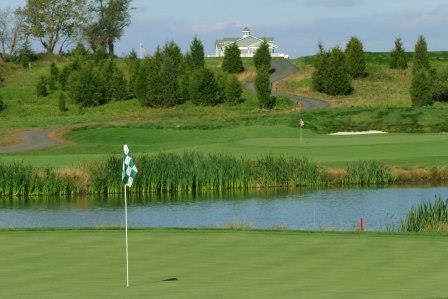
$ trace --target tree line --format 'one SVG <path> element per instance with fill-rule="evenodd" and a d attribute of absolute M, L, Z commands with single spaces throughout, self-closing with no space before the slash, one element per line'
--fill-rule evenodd
<path fill-rule="evenodd" d="M 357 37 L 352 37 L 347 44 L 344 51 L 338 46 L 326 51 L 321 43 L 318 44 L 319 52 L 314 62 L 314 71 L 312 75 L 312 85 L 314 90 L 330 95 L 347 95 L 352 93 L 354 89 L 352 84 L 352 80 L 368 76 L 365 55 L 362 42 Z M 448 101 L 448 69 L 443 70 L 438 72 L 431 66 L 428 53 L 426 39 L 421 35 L 416 42 L 415 49 L 412 61 L 412 83 L 410 89 L 411 100 L 414 106 L 425 106 L 430 105 L 435 101 Z M 389 69 L 405 70 L 409 68 L 408 56 L 406 52 L 401 38 L 396 38 L 394 48 L 389 55 Z"/>
<path fill-rule="evenodd" d="M 24 6 L 14 9 L 0 9 L 0 49 L 3 59 L 17 59 L 23 49 L 29 50 L 29 42 L 32 37 L 40 43 L 47 53 L 63 52 L 77 42 L 85 42 L 94 50 L 101 48 L 108 49 L 109 54 L 114 55 L 114 44 L 123 34 L 125 29 L 131 22 L 130 13 L 132 0 L 28 0 Z"/>

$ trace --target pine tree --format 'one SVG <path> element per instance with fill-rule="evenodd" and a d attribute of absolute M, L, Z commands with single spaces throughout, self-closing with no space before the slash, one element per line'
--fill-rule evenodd
<path fill-rule="evenodd" d="M 276 103 L 275 98 L 276 97 L 271 97 L 271 85 L 270 78 L 268 70 L 264 69 L 258 71 L 256 76 L 255 83 L 256 92 L 259 103 L 260 108 L 266 109 L 270 109 L 274 107 Z"/>
<path fill-rule="evenodd" d="M 396 38 L 395 41 L 395 48 L 391 51 L 390 56 L 390 68 L 393 69 L 407 69 L 408 67 L 408 63 L 406 54 L 401 38 Z"/>
<path fill-rule="evenodd" d="M 345 53 L 346 57 L 347 64 L 348 70 L 350 74 L 353 78 L 357 78 L 362 77 L 366 75 L 366 67 L 365 56 L 362 43 L 357 37 L 352 37 L 347 44 Z"/>
<path fill-rule="evenodd" d="M 48 94 L 47 83 L 48 85 L 48 80 L 45 76 L 41 76 L 36 86 L 36 93 L 37 97 L 46 97 Z"/>
<path fill-rule="evenodd" d="M 329 54 L 327 63 L 325 63 L 326 68 L 325 73 L 326 76 L 324 84 L 324 92 L 330 95 L 345 95 L 350 94 L 353 90 L 352 83 L 352 79 L 348 70 L 345 55 L 343 51 L 338 47 L 334 47 Z"/>
<path fill-rule="evenodd" d="M 236 104 L 242 102 L 242 98 L 241 98 L 243 90 L 240 82 L 236 76 L 232 75 L 229 79 L 228 77 L 227 84 L 225 90 L 225 97 L 226 97 L 225 101 L 232 104 Z"/>
<path fill-rule="evenodd" d="M 220 102 L 224 102 L 227 100 L 226 91 L 230 75 L 224 72 L 219 72 L 216 74 L 216 78 L 218 89 L 218 96 L 220 100 Z"/>
<path fill-rule="evenodd" d="M 271 56 L 268 42 L 265 39 L 261 44 L 259 48 L 257 50 L 254 56 L 254 64 L 258 71 L 263 70 L 267 70 L 269 71 L 271 67 Z"/>
<path fill-rule="evenodd" d="M 225 48 L 224 56 L 222 66 L 223 71 L 224 71 L 228 73 L 239 73 L 245 70 L 244 69 L 243 63 L 241 57 L 241 53 L 236 43 L 234 43 Z"/>
<path fill-rule="evenodd" d="M 63 67 L 61 72 L 60 72 L 58 80 L 60 84 L 62 90 L 65 91 L 66 91 L 67 85 L 68 80 L 72 70 L 70 66 L 67 65 Z"/>
<path fill-rule="evenodd" d="M 219 103 L 220 99 L 218 93 L 218 85 L 214 76 L 213 72 L 206 68 L 198 70 L 192 75 L 190 83 L 190 93 L 191 101 L 196 105 L 214 105 Z"/>
<path fill-rule="evenodd" d="M 193 68 L 196 69 L 203 68 L 205 65 L 205 60 L 204 47 L 201 41 L 195 36 L 190 46 L 190 55 Z"/>
<path fill-rule="evenodd" d="M 319 50 L 319 53 L 316 58 L 314 62 L 314 71 L 312 75 L 312 85 L 314 90 L 320 92 L 324 93 L 325 91 L 325 82 L 327 78 L 327 76 L 326 72 L 328 68 L 327 64 L 328 62 L 329 53 L 325 51 L 324 47 L 323 47 L 322 43 L 319 42 L 318 46 Z"/>
<path fill-rule="evenodd" d="M 169 42 L 165 44 L 161 54 L 162 57 L 158 57 L 159 54 L 156 51 L 156 56 L 157 60 L 161 58 L 163 60 L 167 58 L 168 59 L 172 61 L 170 62 L 174 65 L 176 72 L 177 72 L 181 66 L 182 63 L 184 58 L 181 51 L 180 47 L 173 41 Z"/>
<path fill-rule="evenodd" d="M 411 84 L 410 93 L 413 105 L 413 106 L 420 107 L 430 105 L 432 104 L 433 92 L 433 87 L 432 80 L 431 76 L 428 71 L 422 69 L 415 72 Z"/>
<path fill-rule="evenodd" d="M 413 65 L 413 72 L 416 73 L 422 70 L 424 70 L 429 71 L 431 68 L 428 55 L 427 44 L 426 39 L 421 34 L 415 46 L 415 51 Z"/>
<path fill-rule="evenodd" d="M 88 51 L 86 49 L 83 43 L 79 42 L 76 46 L 73 52 L 73 55 L 79 57 L 83 57 L 88 55 Z"/>
<path fill-rule="evenodd" d="M 68 90 L 70 97 L 73 101 L 81 106 L 96 106 L 104 104 L 107 100 L 106 91 L 105 85 L 103 81 L 102 75 L 90 62 L 83 65 L 79 70 L 72 72 L 69 78 L 67 91 Z"/>
<path fill-rule="evenodd" d="M 181 92 L 178 79 L 176 62 L 169 56 L 165 56 L 161 67 L 159 76 L 161 89 L 161 94 L 163 101 L 162 106 L 173 106 L 182 102 Z"/>

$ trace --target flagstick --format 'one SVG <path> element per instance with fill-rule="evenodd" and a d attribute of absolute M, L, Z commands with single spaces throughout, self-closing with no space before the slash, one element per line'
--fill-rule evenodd
<path fill-rule="evenodd" d="M 129 270 L 128 251 L 128 231 L 127 212 L 127 187 L 128 186 L 124 185 L 125 204 L 125 243 L 126 265 L 126 287 L 129 287 Z"/>
<path fill-rule="evenodd" d="M 302 145 L 302 139 L 303 141 L 302 132 L 302 125 L 300 128 L 300 145 Z"/>

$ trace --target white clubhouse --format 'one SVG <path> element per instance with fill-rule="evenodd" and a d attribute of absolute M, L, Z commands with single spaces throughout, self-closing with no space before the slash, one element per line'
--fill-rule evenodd
<path fill-rule="evenodd" d="M 242 36 L 233 38 L 225 38 L 215 41 L 215 57 L 223 57 L 226 47 L 230 46 L 231 44 L 236 43 L 241 51 L 241 57 L 253 57 L 255 53 L 260 46 L 264 39 L 268 42 L 270 51 L 272 57 L 281 57 L 286 58 L 290 57 L 286 54 L 281 53 L 277 53 L 278 46 L 274 43 L 274 38 L 269 37 L 261 38 L 256 37 L 251 34 L 251 30 L 247 27 L 245 27 L 242 32 Z"/>

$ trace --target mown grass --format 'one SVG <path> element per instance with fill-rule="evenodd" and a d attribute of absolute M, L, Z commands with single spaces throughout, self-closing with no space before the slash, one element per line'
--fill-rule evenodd
<path fill-rule="evenodd" d="M 444 297 L 447 293 L 448 260 L 446 256 L 448 241 L 445 235 L 317 233 L 218 230 L 130 230 L 129 235 L 130 263 L 130 288 L 124 288 L 124 232 L 116 230 L 24 231 L 0 231 L 0 288 L 4 298 L 145 298 L 310 298 L 350 298 L 361 297 L 384 298 L 433 298 Z M 177 281 L 163 282 L 170 278 L 177 278 Z"/>
<path fill-rule="evenodd" d="M 441 198 L 437 198 L 435 202 L 426 202 L 422 203 L 418 206 L 410 210 L 407 215 L 401 226 L 401 230 L 407 232 L 448 232 L 448 200 L 442 200 Z"/>

